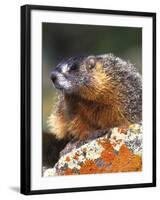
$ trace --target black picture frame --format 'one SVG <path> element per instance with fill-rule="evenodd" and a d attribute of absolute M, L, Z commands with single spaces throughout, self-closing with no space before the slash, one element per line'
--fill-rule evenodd
<path fill-rule="evenodd" d="M 21 7 L 21 179 L 20 184 L 21 190 L 20 188 L 21 193 L 26 195 L 41 194 L 57 193 L 74 192 L 86 191 L 101 190 L 122 189 L 133 188 L 152 187 L 156 187 L 156 13 L 142 12 L 131 11 L 109 10 L 83 8 L 61 7 L 48 6 L 38 5 L 25 5 Z M 31 53 L 30 48 L 31 50 L 31 10 L 60 11 L 68 12 L 91 13 L 95 13 L 117 15 L 134 16 L 151 17 L 153 21 L 153 25 L 152 29 L 153 37 L 152 43 L 153 51 L 153 75 L 152 73 L 153 81 L 153 94 L 152 98 L 153 102 L 153 130 L 152 134 L 153 140 L 153 147 L 152 151 L 153 161 L 152 166 L 153 170 L 152 175 L 152 183 L 128 184 L 123 185 L 103 186 L 88 187 L 68 188 L 55 189 L 43 190 L 31 190 L 31 167 L 30 169 L 31 163 L 31 83 Z"/>

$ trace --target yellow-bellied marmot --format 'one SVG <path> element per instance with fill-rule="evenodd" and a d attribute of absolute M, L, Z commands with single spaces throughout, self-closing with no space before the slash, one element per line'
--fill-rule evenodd
<path fill-rule="evenodd" d="M 130 63 L 123 60 L 111 54 L 103 54 L 105 55 L 93 56 L 83 56 L 73 57 L 65 61 L 63 61 L 51 72 L 51 78 L 55 87 L 61 91 L 59 99 L 53 109 L 53 111 L 50 116 L 48 122 L 50 128 L 50 132 L 55 135 L 59 139 L 66 138 L 71 136 L 80 140 L 86 139 L 96 132 L 97 130 L 104 131 L 116 126 L 126 126 L 132 123 L 136 123 L 142 121 L 142 88 L 141 75 L 137 72 L 135 67 Z"/>

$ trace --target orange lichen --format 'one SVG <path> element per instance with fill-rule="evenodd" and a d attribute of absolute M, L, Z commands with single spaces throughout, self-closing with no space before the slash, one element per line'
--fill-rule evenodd
<path fill-rule="evenodd" d="M 76 160 L 78 160 L 79 156 L 80 155 L 75 154 L 73 158 Z"/>
<path fill-rule="evenodd" d="M 125 145 L 122 145 L 122 146 L 118 154 L 119 155 L 116 155 L 113 148 L 110 143 L 106 140 L 107 141 L 100 141 L 101 145 L 106 149 L 101 153 L 101 157 L 100 157 L 105 163 L 103 167 L 98 167 L 96 163 L 95 162 L 90 160 L 86 160 L 84 164 L 82 166 L 80 170 L 80 174 L 88 174 L 103 173 L 122 172 L 141 171 L 142 169 L 142 159 L 140 156 L 136 155 L 135 155 L 131 152 L 128 149 Z"/>
<path fill-rule="evenodd" d="M 64 171 L 64 175 L 75 175 L 75 174 L 72 169 L 68 168 Z"/>
<path fill-rule="evenodd" d="M 120 149 L 118 154 L 114 159 L 112 163 L 112 165 L 110 171 L 111 172 L 124 172 L 137 171 L 141 171 L 142 169 L 142 158 L 140 156 L 136 155 L 129 151 L 127 147 L 124 145 L 122 145 L 121 149 Z"/>
<path fill-rule="evenodd" d="M 113 159 L 114 159 L 115 155 L 114 150 L 112 146 L 109 141 L 110 140 L 102 140 L 99 142 L 103 147 L 104 149 L 101 154 L 101 159 L 104 160 L 107 165 L 110 164 Z"/>
<path fill-rule="evenodd" d="M 91 160 L 86 160 L 85 162 L 80 169 L 80 174 L 93 174 L 98 173 L 99 169 L 95 162 Z"/>
<path fill-rule="evenodd" d="M 70 157 L 68 155 L 65 160 L 68 162 L 70 161 Z"/>

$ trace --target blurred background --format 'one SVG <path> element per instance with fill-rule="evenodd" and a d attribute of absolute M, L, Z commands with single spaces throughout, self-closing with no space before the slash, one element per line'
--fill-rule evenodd
<path fill-rule="evenodd" d="M 122 27 L 101 26 L 89 25 L 68 24 L 48 23 L 43 23 L 42 26 L 42 73 L 43 79 L 42 88 L 43 93 L 42 97 L 43 99 L 43 132 L 48 132 L 47 123 L 46 125 L 47 117 L 50 115 L 57 91 L 53 87 L 49 77 L 52 70 L 62 59 L 74 56 L 81 55 L 95 55 L 108 53 L 112 53 L 117 56 L 129 61 L 135 65 L 141 74 L 142 68 L 142 28 Z"/>

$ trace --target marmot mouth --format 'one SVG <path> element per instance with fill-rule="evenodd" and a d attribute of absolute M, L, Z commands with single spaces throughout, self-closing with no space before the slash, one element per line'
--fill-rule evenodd
<path fill-rule="evenodd" d="M 56 82 L 52 84 L 54 85 L 54 87 L 59 90 L 63 90 L 64 88 Z"/>

